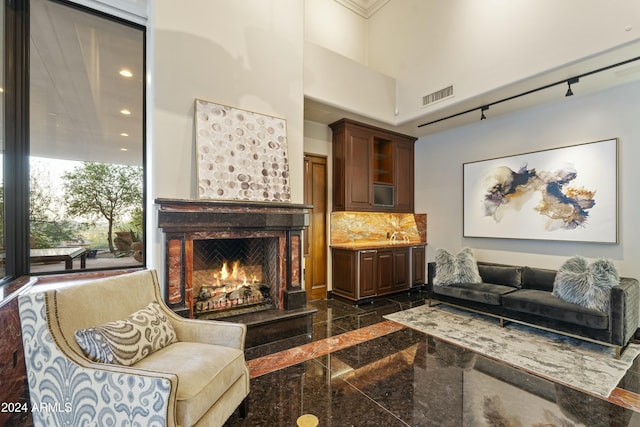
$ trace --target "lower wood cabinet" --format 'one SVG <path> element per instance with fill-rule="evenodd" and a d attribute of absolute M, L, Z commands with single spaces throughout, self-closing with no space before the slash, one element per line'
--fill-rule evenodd
<path fill-rule="evenodd" d="M 387 247 L 375 249 L 357 250 L 332 248 L 333 270 L 333 285 L 332 292 L 337 295 L 357 302 L 364 299 L 405 291 L 414 286 L 424 284 L 425 258 L 425 245 L 416 245 L 418 246 Z"/>

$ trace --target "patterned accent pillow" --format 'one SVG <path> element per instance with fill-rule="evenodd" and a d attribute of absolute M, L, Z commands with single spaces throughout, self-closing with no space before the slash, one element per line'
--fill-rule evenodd
<path fill-rule="evenodd" d="M 127 319 L 115 321 L 93 327 L 75 331 L 75 337 L 78 344 L 89 359 L 96 362 L 124 365 L 129 366 L 134 364 L 154 352 L 177 341 L 176 333 L 169 319 L 162 311 L 157 302 L 151 302 L 148 306 L 130 315 Z"/>
<path fill-rule="evenodd" d="M 616 268 L 610 260 L 598 260 L 589 265 L 585 258 L 577 256 L 568 260 L 561 266 L 556 275 L 553 286 L 553 295 L 565 301 L 585 307 L 607 313 L 609 308 L 611 288 L 619 284 L 620 279 Z"/>
<path fill-rule="evenodd" d="M 474 255 L 471 248 L 464 248 L 454 256 L 445 250 L 439 249 L 435 253 L 436 271 L 434 279 L 434 284 L 439 285 L 447 285 L 459 283 L 481 283 L 482 281 Z"/>

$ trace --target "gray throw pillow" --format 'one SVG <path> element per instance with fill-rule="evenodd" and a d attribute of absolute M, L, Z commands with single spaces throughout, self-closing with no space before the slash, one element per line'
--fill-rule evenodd
<path fill-rule="evenodd" d="M 459 283 L 481 283 L 482 281 L 472 249 L 468 248 L 464 248 L 454 256 L 445 250 L 437 249 L 435 257 L 436 267 L 436 271 L 434 279 L 434 284 L 439 285 L 447 285 Z"/>
<path fill-rule="evenodd" d="M 584 257 L 577 256 L 568 260 L 561 266 L 556 275 L 552 294 L 562 300 L 605 313 L 609 311 L 611 288 L 619 284 L 620 279 L 616 268 L 610 260 L 598 260 L 589 265 L 588 261 Z"/>

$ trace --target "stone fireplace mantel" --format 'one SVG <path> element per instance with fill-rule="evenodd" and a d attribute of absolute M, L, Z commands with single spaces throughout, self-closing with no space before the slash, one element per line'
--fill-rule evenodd
<path fill-rule="evenodd" d="M 165 289 L 167 302 L 175 311 L 186 317 L 194 317 L 194 293 L 198 288 L 194 281 L 193 251 L 194 241 L 212 239 L 272 238 L 278 241 L 277 265 L 279 281 L 275 297 L 275 301 L 278 307 L 288 310 L 304 307 L 306 303 L 306 293 L 302 286 L 302 232 L 308 225 L 309 205 L 285 203 L 168 199 L 155 199 L 158 206 L 158 226 L 165 232 L 166 244 L 166 278 Z"/>

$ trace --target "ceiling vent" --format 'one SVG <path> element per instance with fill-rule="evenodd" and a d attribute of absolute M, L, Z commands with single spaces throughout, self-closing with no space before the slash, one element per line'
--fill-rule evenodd
<path fill-rule="evenodd" d="M 424 96 L 422 98 L 422 106 L 424 107 L 443 100 L 453 97 L 453 85 L 452 85 L 445 88 Z"/>

